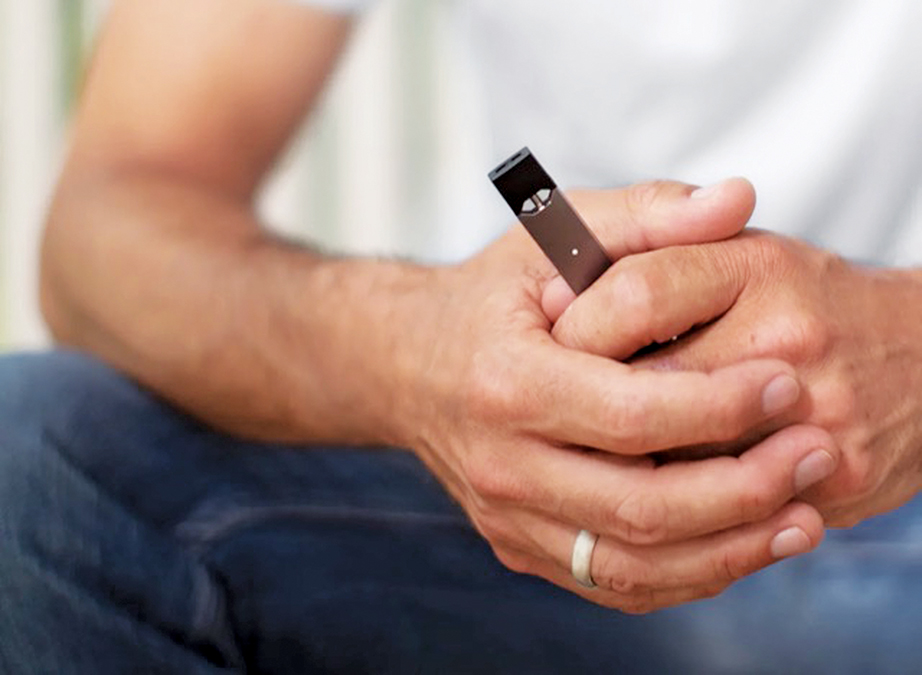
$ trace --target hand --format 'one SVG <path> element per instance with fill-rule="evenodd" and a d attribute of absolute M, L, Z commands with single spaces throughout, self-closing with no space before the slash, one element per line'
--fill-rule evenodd
<path fill-rule="evenodd" d="M 433 291 L 439 309 L 419 314 L 420 349 L 406 362 L 423 364 L 408 401 L 423 401 L 410 416 L 407 441 L 447 487 L 509 568 L 543 577 L 599 603 L 629 611 L 645 611 L 718 593 L 734 580 L 786 556 L 812 549 L 822 537 L 822 521 L 809 505 L 790 503 L 797 489 L 798 464 L 826 437 L 810 427 L 793 427 L 740 456 L 658 467 L 646 456 L 650 451 L 734 438 L 793 406 L 799 391 L 788 364 L 770 358 L 741 362 L 705 372 L 653 372 L 560 346 L 550 335 L 551 325 L 541 308 L 541 292 L 554 270 L 520 227 L 516 227 L 472 261 L 444 271 Z M 692 188 L 677 184 L 652 184 L 625 190 L 572 195 L 572 199 L 614 257 L 651 248 L 731 236 L 743 227 L 752 209 L 752 191 L 747 182 L 730 181 L 708 199 L 689 199 Z M 570 573 L 570 556 L 577 532 L 584 528 L 601 535 L 592 560 L 592 575 L 599 588 L 590 591 L 576 584 Z"/>
<path fill-rule="evenodd" d="M 829 430 L 825 438 L 817 435 L 818 448 L 843 454 L 836 474 L 806 493 L 831 526 L 848 526 L 903 504 L 919 491 L 922 441 L 922 281 L 915 272 L 863 268 L 796 240 L 753 230 L 729 241 L 649 253 L 620 261 L 603 280 L 576 300 L 556 323 L 553 334 L 561 344 L 617 359 L 627 359 L 640 348 L 682 334 L 681 340 L 634 360 L 633 365 L 663 372 L 692 369 L 707 372 L 747 359 L 779 358 L 793 365 L 807 392 L 794 411 L 779 421 L 802 421 Z M 557 280 L 548 291 L 550 296 L 563 296 Z M 625 315 L 633 318 L 628 322 L 617 320 Z"/>

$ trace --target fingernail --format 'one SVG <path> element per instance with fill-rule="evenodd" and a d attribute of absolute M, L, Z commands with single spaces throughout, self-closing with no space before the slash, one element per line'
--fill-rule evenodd
<path fill-rule="evenodd" d="M 812 452 L 799 462 L 796 467 L 794 476 L 795 490 L 799 493 L 829 476 L 835 471 L 836 461 L 829 452 L 819 449 Z"/>
<path fill-rule="evenodd" d="M 800 527 L 794 526 L 780 532 L 772 539 L 770 547 L 771 553 L 776 559 L 781 559 L 805 553 L 810 550 L 812 546 L 809 538 L 806 534 Z"/>
<path fill-rule="evenodd" d="M 762 391 L 762 402 L 764 414 L 769 416 L 774 415 L 788 408 L 796 402 L 800 394 L 800 387 L 797 381 L 789 375 L 785 374 L 774 377 Z"/>
<path fill-rule="evenodd" d="M 690 193 L 690 198 L 695 199 L 707 199 L 712 197 L 718 193 L 724 181 L 707 186 L 700 187 Z"/>

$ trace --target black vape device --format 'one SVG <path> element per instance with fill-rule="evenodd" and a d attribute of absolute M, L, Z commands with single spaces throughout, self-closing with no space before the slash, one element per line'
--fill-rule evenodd
<path fill-rule="evenodd" d="M 593 283 L 612 263 L 598 241 L 551 178 L 526 146 L 489 173 L 490 179 L 523 225 L 575 293 L 579 294 Z"/>

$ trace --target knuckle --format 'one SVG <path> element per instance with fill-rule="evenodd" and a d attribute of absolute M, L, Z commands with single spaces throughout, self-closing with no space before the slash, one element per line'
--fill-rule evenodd
<path fill-rule="evenodd" d="M 671 291 L 671 284 L 664 269 L 665 257 L 652 254 L 644 257 L 622 258 L 610 286 L 611 306 L 618 308 L 619 314 L 630 317 L 631 330 L 643 337 L 652 337 L 658 322 L 656 318 L 661 317 Z"/>
<path fill-rule="evenodd" d="M 612 269 L 605 283 L 600 286 L 604 295 L 597 303 L 607 303 L 607 307 L 616 308 L 617 321 L 597 321 L 588 325 L 590 329 L 580 342 L 580 347 L 599 345 L 606 355 L 611 355 L 612 348 L 618 352 L 618 358 L 625 358 L 631 354 L 620 354 L 629 344 L 632 351 L 654 342 L 664 342 L 673 336 L 672 329 L 664 318 L 669 316 L 669 307 L 675 294 L 670 263 L 665 251 L 658 251 L 646 256 L 622 257 Z"/>
<path fill-rule="evenodd" d="M 530 561 L 527 556 L 513 549 L 500 546 L 494 546 L 493 550 L 496 557 L 503 566 L 513 572 L 521 574 L 528 574 L 532 573 Z"/>
<path fill-rule="evenodd" d="M 613 533 L 624 541 L 636 545 L 647 545 L 661 543 L 667 540 L 669 535 L 668 508 L 663 496 L 655 492 L 645 493 L 635 490 L 623 497 L 610 517 L 610 526 Z"/>
<path fill-rule="evenodd" d="M 633 223 L 644 223 L 648 218 L 651 210 L 657 202 L 667 195 L 671 184 L 667 181 L 661 180 L 653 180 L 633 185 L 625 191 L 625 211 Z"/>
<path fill-rule="evenodd" d="M 584 326 L 580 325 L 576 322 L 570 320 L 572 316 L 566 314 L 553 325 L 552 333 L 557 342 L 563 346 L 574 350 L 593 353 L 597 351 L 595 340 L 597 336 L 585 330 Z"/>
<path fill-rule="evenodd" d="M 598 585 L 620 596 L 627 598 L 632 596 L 642 588 L 634 565 L 623 557 L 608 559 L 600 569 L 598 576 L 602 577 L 595 580 Z"/>
<path fill-rule="evenodd" d="M 815 411 L 815 417 L 817 424 L 825 428 L 837 429 L 853 425 L 859 405 L 857 393 L 852 383 L 845 378 L 837 375 L 814 387 Z M 859 445 L 863 444 L 864 439 L 859 439 Z"/>
<path fill-rule="evenodd" d="M 495 547 L 510 544 L 512 539 L 507 522 L 495 510 L 488 507 L 479 507 L 476 512 L 471 514 L 471 518 L 477 530 L 488 542 Z"/>
<path fill-rule="evenodd" d="M 473 419 L 488 422 L 495 420 L 509 419 L 511 413 L 515 410 L 516 402 L 519 397 L 514 384 L 514 378 L 507 372 L 508 368 L 503 365 L 504 359 L 480 352 L 473 358 L 462 388 L 464 405 Z"/>
<path fill-rule="evenodd" d="M 718 554 L 714 561 L 714 569 L 713 580 L 718 583 L 728 585 L 743 578 L 753 571 L 750 561 L 743 556 L 731 551 L 723 551 Z"/>
<path fill-rule="evenodd" d="M 808 358 L 818 356 L 827 353 L 831 340 L 830 330 L 819 317 L 811 313 L 801 312 L 793 318 L 791 329 L 787 335 L 787 340 L 782 343 L 782 350 L 793 357 Z"/>
<path fill-rule="evenodd" d="M 604 403 L 604 413 L 607 428 L 616 449 L 625 452 L 650 449 L 652 443 L 651 439 L 652 429 L 660 430 L 660 426 L 651 417 L 651 412 L 639 396 L 634 396 L 627 392 L 620 392 L 612 395 Z"/>
<path fill-rule="evenodd" d="M 709 599 L 717 597 L 723 593 L 727 588 L 729 584 L 719 583 L 705 586 L 700 588 L 696 594 L 696 599 Z"/>
<path fill-rule="evenodd" d="M 613 306 L 619 307 L 621 313 L 625 316 L 629 316 L 631 324 L 638 332 L 642 332 L 653 324 L 653 320 L 656 314 L 658 284 L 654 283 L 650 266 L 645 268 L 640 265 L 637 258 L 622 258 L 610 286 Z"/>
<path fill-rule="evenodd" d="M 782 438 L 801 447 L 810 447 L 825 448 L 830 451 L 837 448 L 838 444 L 831 432 L 825 426 L 820 426 L 812 421 L 795 424 L 779 432 L 776 436 Z"/>
<path fill-rule="evenodd" d="M 663 602 L 657 600 L 656 595 L 652 590 L 640 596 L 623 600 L 619 605 L 619 610 L 626 614 L 638 616 L 650 613 L 664 606 Z"/>
<path fill-rule="evenodd" d="M 609 577 L 604 580 L 604 588 L 609 591 L 616 594 L 621 597 L 633 601 L 635 600 L 634 596 L 642 592 L 635 580 L 625 577 Z"/>
<path fill-rule="evenodd" d="M 710 387 L 711 394 L 708 398 L 706 419 L 710 420 L 710 427 L 708 437 L 712 442 L 728 442 L 736 440 L 749 430 L 753 422 L 753 414 L 746 396 L 731 395 L 730 391 L 723 387 Z"/>
<path fill-rule="evenodd" d="M 758 267 L 771 273 L 780 271 L 790 264 L 791 257 L 786 240 L 780 237 L 769 237 L 761 236 L 752 238 L 748 241 L 753 247 L 753 259 L 757 261 Z"/>
<path fill-rule="evenodd" d="M 864 513 L 854 512 L 844 509 L 835 512 L 826 517 L 826 525 L 831 528 L 839 528 L 850 529 L 856 526 L 865 520 L 867 516 Z"/>
<path fill-rule="evenodd" d="M 777 501 L 775 497 L 776 490 L 774 482 L 768 475 L 762 474 L 752 478 L 747 484 L 747 489 L 740 491 L 735 499 L 735 509 L 741 519 L 748 522 L 759 520 L 771 514 L 774 510 Z M 783 498 L 788 496 L 786 493 L 779 497 Z"/>
<path fill-rule="evenodd" d="M 649 563 L 638 557 L 629 554 L 617 548 L 606 549 L 605 554 L 597 550 L 593 578 L 598 586 L 614 594 L 623 602 L 636 602 L 649 598 L 655 587 L 654 579 L 655 571 Z"/>
<path fill-rule="evenodd" d="M 483 499 L 488 502 L 519 502 L 526 501 L 526 489 L 520 476 L 499 453 L 489 453 L 479 457 L 476 461 L 468 463 L 466 470 L 467 480 L 475 492 Z"/>
<path fill-rule="evenodd" d="M 852 502 L 866 500 L 875 494 L 881 481 L 879 473 L 874 463 L 867 454 L 863 453 L 858 455 L 849 457 L 845 467 L 838 479 L 838 487 L 843 499 Z"/>
<path fill-rule="evenodd" d="M 755 355 L 778 357 L 797 363 L 819 358 L 828 352 L 832 341 L 831 331 L 822 319 L 814 314 L 799 308 L 792 308 L 788 311 L 776 313 L 772 320 L 765 322 L 758 330 L 758 334 L 753 338 Z"/>

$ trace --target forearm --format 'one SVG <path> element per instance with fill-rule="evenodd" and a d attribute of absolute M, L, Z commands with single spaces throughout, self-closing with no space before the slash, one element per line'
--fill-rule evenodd
<path fill-rule="evenodd" d="M 706 373 L 645 371 L 557 344 L 539 301 L 552 267 L 518 227 L 463 264 L 434 270 L 391 262 L 330 259 L 271 239 L 255 222 L 244 199 L 225 199 L 191 182 L 117 173 L 96 180 L 66 172 L 51 216 L 44 256 L 44 302 L 52 327 L 62 341 L 92 350 L 187 410 L 221 428 L 257 438 L 391 443 L 411 447 L 459 503 L 507 566 L 548 579 L 604 605 L 640 612 L 715 593 L 738 577 L 817 544 L 823 525 L 812 507 L 789 503 L 800 486 L 792 477 L 808 452 L 821 445 L 820 430 L 801 427 L 773 437 L 740 460 L 723 458 L 657 467 L 645 453 L 732 437 L 780 411 L 767 405 L 765 391 L 792 369 L 781 361 L 755 360 Z M 616 259 L 631 248 L 612 216 L 637 199 L 617 191 L 574 199 Z M 602 548 L 590 573 L 600 587 L 591 591 L 577 584 L 570 572 L 573 535 L 582 528 L 599 534 Z M 674 189 L 675 214 L 663 209 L 659 225 L 640 218 L 641 240 L 652 241 L 658 231 L 665 246 L 691 230 L 681 205 L 697 206 Z M 728 486 L 715 499 L 713 485 Z"/>
<path fill-rule="evenodd" d="M 439 271 L 395 262 L 330 258 L 274 238 L 256 223 L 248 205 L 168 177 L 147 175 L 63 182 L 51 215 L 43 252 L 42 304 L 53 334 L 60 342 L 91 351 L 197 417 L 228 432 L 262 439 L 370 443 L 404 443 L 403 427 L 410 413 L 412 369 L 419 369 L 420 346 L 412 344 L 421 320 L 434 318 L 428 291 Z"/>

